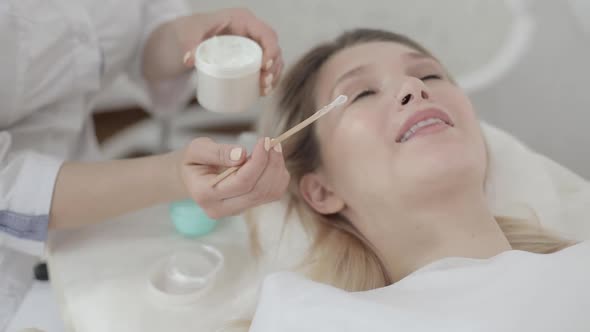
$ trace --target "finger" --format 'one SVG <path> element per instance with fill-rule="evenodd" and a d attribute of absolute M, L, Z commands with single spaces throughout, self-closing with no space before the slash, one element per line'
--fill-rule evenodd
<path fill-rule="evenodd" d="M 268 25 L 249 12 L 245 12 L 243 15 L 243 23 L 240 25 L 245 28 L 245 34 L 259 43 L 263 49 L 263 55 L 262 68 L 265 70 L 269 70 L 277 60 L 281 52 L 279 45 L 277 33 Z"/>
<path fill-rule="evenodd" d="M 188 68 L 189 67 L 193 67 L 195 63 L 195 59 L 194 50 L 189 50 L 191 51 L 187 51 L 184 56 L 183 61 L 184 66 Z"/>
<path fill-rule="evenodd" d="M 203 208 L 208 208 L 212 205 L 216 204 L 224 198 L 215 189 L 208 185 L 209 181 L 219 173 L 222 166 L 228 167 L 239 165 L 244 163 L 246 159 L 246 152 L 244 148 L 234 145 L 218 144 L 208 138 L 197 138 L 187 148 L 184 162 L 185 166 L 188 170 L 185 176 L 189 184 L 188 187 L 192 198 Z"/>
<path fill-rule="evenodd" d="M 273 76 L 273 80 L 272 85 L 274 89 L 279 83 L 284 65 L 284 63 L 282 57 L 279 60 L 279 65 L 278 63 L 277 68 L 274 69 Z"/>
<path fill-rule="evenodd" d="M 273 63 L 273 64 L 270 68 L 266 69 L 267 72 L 272 73 L 275 79 L 278 77 L 282 68 L 283 62 L 282 54 L 279 54 Z"/>
<path fill-rule="evenodd" d="M 262 96 L 266 96 L 268 91 L 269 93 L 271 89 L 272 89 L 274 80 L 274 74 L 270 72 L 264 72 L 261 74 L 260 81 L 260 95 Z"/>
<path fill-rule="evenodd" d="M 261 75 L 261 82 L 260 80 L 261 89 L 260 94 L 263 96 L 268 96 L 276 88 L 279 83 L 284 63 L 281 56 L 278 62 L 268 71 L 264 71 Z"/>
<path fill-rule="evenodd" d="M 271 151 L 269 158 L 269 162 L 263 173 L 256 184 L 254 189 L 247 194 L 231 198 L 224 199 L 218 209 L 229 215 L 233 215 L 241 213 L 245 210 L 254 206 L 271 202 L 280 199 L 284 194 L 289 183 L 290 177 L 286 169 L 282 153 L 277 151 Z"/>
<path fill-rule="evenodd" d="M 268 162 L 268 150 L 266 147 L 271 143 L 269 138 L 260 139 L 254 148 L 252 155 L 238 170 L 219 183 L 213 188 L 216 197 L 224 198 L 228 198 L 246 194 L 253 189 L 256 183 L 263 172 Z"/>
<path fill-rule="evenodd" d="M 190 143 L 185 154 L 185 164 L 231 167 L 241 165 L 246 160 L 246 151 L 242 146 L 227 144 L 219 144 L 208 138 L 197 138 Z"/>
<path fill-rule="evenodd" d="M 210 187 L 205 179 L 212 171 L 211 169 L 201 169 L 203 166 L 192 166 L 189 171 L 186 172 L 184 179 L 188 189 L 190 196 L 199 206 L 205 210 L 220 203 L 220 198 L 215 196 Z"/>
<path fill-rule="evenodd" d="M 209 17 L 213 23 L 212 24 L 212 28 L 206 31 L 203 37 L 203 40 L 206 40 L 215 36 L 220 35 L 231 33 L 232 18 L 225 13 L 226 12 L 222 10 L 213 13 Z"/>

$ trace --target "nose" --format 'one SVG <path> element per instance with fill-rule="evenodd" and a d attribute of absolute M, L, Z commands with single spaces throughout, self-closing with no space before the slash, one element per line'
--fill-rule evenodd
<path fill-rule="evenodd" d="M 430 99 L 430 97 L 427 86 L 421 80 L 412 77 L 407 80 L 402 86 L 399 93 L 398 92 L 397 100 L 401 106 L 404 106 Z"/>

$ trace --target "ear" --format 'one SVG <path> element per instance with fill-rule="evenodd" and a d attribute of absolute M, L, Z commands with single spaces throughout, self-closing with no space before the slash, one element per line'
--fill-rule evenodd
<path fill-rule="evenodd" d="M 346 205 L 343 199 L 341 198 L 327 186 L 327 182 L 320 174 L 312 173 L 308 173 L 301 178 L 299 185 L 299 189 L 303 198 L 315 211 L 321 214 L 333 214 L 342 211 Z"/>

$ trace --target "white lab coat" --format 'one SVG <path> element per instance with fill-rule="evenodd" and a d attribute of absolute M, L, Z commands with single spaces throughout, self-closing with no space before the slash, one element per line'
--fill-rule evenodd
<path fill-rule="evenodd" d="M 46 238 L 49 212 L 56 176 L 63 161 L 74 159 L 97 159 L 98 151 L 90 115 L 96 95 L 121 74 L 128 74 L 132 81 L 143 85 L 141 74 L 141 54 L 144 43 L 152 31 L 163 22 L 189 12 L 184 0 L 1 0 L 0 5 L 0 231 L 19 238 L 42 242 Z"/>

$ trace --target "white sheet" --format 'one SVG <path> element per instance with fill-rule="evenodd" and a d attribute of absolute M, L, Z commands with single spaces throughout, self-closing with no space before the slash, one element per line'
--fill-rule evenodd
<path fill-rule="evenodd" d="M 590 242 L 585 242 L 550 255 L 540 255 L 519 251 L 504 252 L 488 260 L 457 258 L 446 258 L 430 264 L 388 287 L 365 292 L 351 293 L 307 280 L 291 273 L 280 273 L 269 276 L 263 286 L 257 311 L 250 332 L 298 331 L 317 332 L 395 331 L 414 332 L 438 331 L 469 332 L 473 331 L 486 332 L 502 331 L 507 332 L 533 331 L 538 332 L 580 332 L 590 330 L 590 317 L 587 311 L 590 306 L 590 267 L 587 263 L 590 257 Z"/>
<path fill-rule="evenodd" d="M 584 179 L 542 155 L 535 153 L 519 141 L 510 135 L 496 128 L 483 123 L 482 125 L 488 146 L 489 152 L 489 165 L 486 183 L 486 192 L 489 204 L 494 212 L 498 215 L 529 217 L 537 217 L 542 225 L 560 232 L 569 237 L 576 239 L 587 239 L 590 234 L 590 184 Z"/>

